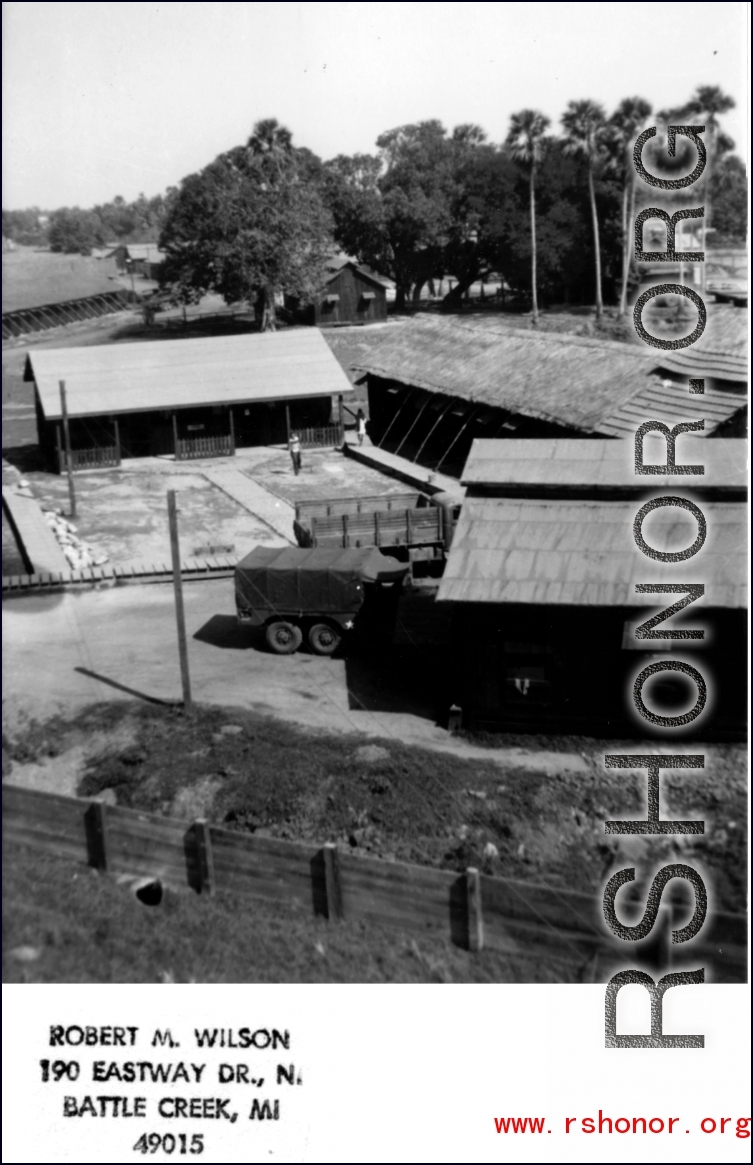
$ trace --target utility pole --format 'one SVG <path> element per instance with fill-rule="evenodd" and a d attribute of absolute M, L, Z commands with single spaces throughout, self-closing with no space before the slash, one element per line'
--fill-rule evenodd
<path fill-rule="evenodd" d="M 190 713 L 192 706 L 187 645 L 182 587 L 181 564 L 179 543 L 176 496 L 176 491 L 168 490 L 167 496 L 174 588 L 176 615 L 184 710 Z"/>
<path fill-rule="evenodd" d="M 76 504 L 73 477 L 73 468 L 70 435 L 65 381 L 59 381 L 61 404 L 61 410 L 64 433 L 65 454 L 70 502 L 69 508 L 71 517 L 76 518 Z"/>

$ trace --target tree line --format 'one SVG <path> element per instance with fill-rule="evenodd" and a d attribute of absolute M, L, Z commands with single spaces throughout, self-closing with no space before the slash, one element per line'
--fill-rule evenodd
<path fill-rule="evenodd" d="M 4 237 L 20 245 L 46 247 L 55 252 L 89 255 L 96 248 L 101 248 L 110 243 L 157 242 L 171 199 L 178 193 L 174 187 L 165 194 L 148 198 L 142 193 L 133 202 L 128 202 L 121 196 L 116 196 L 112 201 L 87 209 L 76 207 L 63 207 L 49 212 L 36 207 L 20 210 L 2 210 L 2 231 Z"/>
<path fill-rule="evenodd" d="M 193 302 L 212 289 L 230 302 L 251 302 L 265 327 L 274 327 L 275 299 L 281 292 L 308 303 L 321 288 L 327 261 L 338 249 L 394 281 L 398 309 L 419 300 L 426 284 L 449 275 L 455 282 L 445 301 L 452 308 L 475 282 L 498 278 L 531 309 L 536 324 L 540 303 L 595 303 L 598 317 L 608 301 L 623 315 L 638 275 L 633 259 L 632 224 L 638 211 L 656 200 L 655 191 L 636 180 L 631 149 L 638 134 L 650 124 L 659 128 L 644 150 L 645 165 L 660 176 L 682 175 L 695 164 L 695 148 L 687 138 L 678 138 L 675 157 L 667 156 L 666 127 L 670 124 L 704 124 L 708 160 L 700 198 L 707 209 L 703 228 L 717 243 L 744 242 L 747 228 L 746 172 L 718 121 L 735 103 L 717 87 L 700 87 L 685 105 L 655 113 L 646 99 L 628 97 L 609 115 L 597 101 L 571 102 L 560 119 L 559 134 L 539 110 L 522 110 L 512 115 L 506 140 L 495 145 L 479 125 L 465 124 L 448 131 L 437 119 L 401 126 L 379 135 L 375 154 L 340 155 L 325 162 L 305 148 L 294 146 L 291 132 L 272 118 L 258 122 L 246 143 L 227 152 L 162 197 L 127 204 L 121 199 L 90 211 L 56 211 L 50 216 L 49 243 L 59 248 L 99 245 L 98 240 L 157 241 L 166 253 L 167 295 L 176 303 Z M 660 224 L 647 224 L 645 246 L 663 250 Z M 683 191 L 663 193 L 664 205 L 689 206 Z"/>

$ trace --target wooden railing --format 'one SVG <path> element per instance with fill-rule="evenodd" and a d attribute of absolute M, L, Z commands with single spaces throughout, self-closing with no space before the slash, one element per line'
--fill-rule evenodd
<path fill-rule="evenodd" d="M 120 452 L 117 446 L 101 446 L 71 450 L 72 470 L 81 470 L 110 467 L 118 467 L 121 463 Z M 66 472 L 67 468 L 66 453 L 62 452 L 62 460 L 61 473 Z"/>
<path fill-rule="evenodd" d="M 235 448 L 231 434 L 216 436 L 206 436 L 176 440 L 175 459 L 180 461 L 225 456 L 234 456 Z"/>
<path fill-rule="evenodd" d="M 442 546 L 444 541 L 443 514 L 438 507 L 430 506 L 422 509 L 386 510 L 362 513 L 345 513 L 328 517 L 311 516 L 308 520 L 294 522 L 294 529 L 299 546 L 335 546 L 359 548 L 369 546 Z"/>
<path fill-rule="evenodd" d="M 421 935 L 434 934 L 475 951 L 487 948 L 523 960 L 543 958 L 567 981 L 604 981 L 636 960 L 649 967 L 655 962 L 663 973 L 675 966 L 678 948 L 669 946 L 669 927 L 688 914 L 685 907 L 660 907 L 659 938 L 633 944 L 627 954 L 605 928 L 599 896 L 480 874 L 475 868 L 459 872 L 363 857 L 329 844 L 322 846 L 262 837 L 194 821 L 155 816 L 117 806 L 26 789 L 3 784 L 3 825 L 5 838 L 22 843 L 32 851 L 50 853 L 112 873 L 151 878 L 176 889 L 189 888 L 201 893 L 230 892 L 249 902 L 310 903 L 314 912 L 330 918 L 369 922 Z M 701 960 L 707 964 L 707 980 L 744 983 L 747 970 L 747 916 L 713 912 L 686 954 L 695 968 Z M 633 903 L 641 917 L 643 904 Z M 519 981 L 529 981 L 524 969 Z"/>
<path fill-rule="evenodd" d="M 339 424 L 326 426 L 306 428 L 295 430 L 299 437 L 302 448 L 339 448 L 343 443 L 343 432 Z"/>

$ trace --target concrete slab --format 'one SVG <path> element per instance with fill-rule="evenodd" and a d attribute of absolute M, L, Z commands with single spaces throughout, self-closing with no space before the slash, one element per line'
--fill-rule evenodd
<path fill-rule="evenodd" d="M 45 519 L 39 504 L 35 498 L 16 493 L 13 487 L 4 486 L 2 490 L 3 507 L 12 525 L 17 542 L 36 573 L 42 572 L 65 571 L 69 570 L 69 565 L 55 537 Z"/>
<path fill-rule="evenodd" d="M 404 458 L 370 445 L 359 446 L 348 443 L 345 448 L 346 456 L 372 467 L 416 489 L 429 494 L 448 492 L 461 499 L 465 494 L 465 490 L 457 479 L 428 469 L 408 461 Z"/>

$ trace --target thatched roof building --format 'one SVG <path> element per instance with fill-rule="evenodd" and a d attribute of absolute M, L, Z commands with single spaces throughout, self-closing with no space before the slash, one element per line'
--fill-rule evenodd
<path fill-rule="evenodd" d="M 389 330 L 355 368 L 368 378 L 371 442 L 417 462 L 459 477 L 474 437 L 619 437 L 645 419 L 690 420 L 699 417 L 698 397 L 689 396 L 686 385 L 669 380 L 656 367 L 656 353 L 640 346 L 562 334 L 522 330 L 497 320 L 423 316 Z M 745 409 L 746 401 L 738 395 L 709 390 L 703 400 L 707 435 Z"/>

